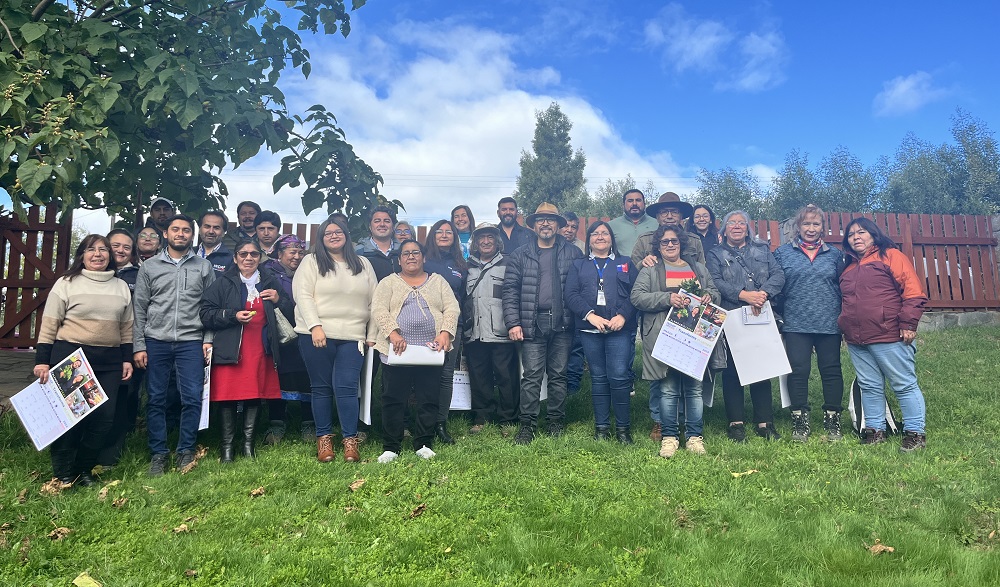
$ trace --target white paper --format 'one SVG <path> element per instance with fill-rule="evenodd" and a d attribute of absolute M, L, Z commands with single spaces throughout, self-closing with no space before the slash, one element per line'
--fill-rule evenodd
<path fill-rule="evenodd" d="M 724 329 L 731 356 L 739 376 L 741 386 L 791 373 L 791 368 L 776 324 L 773 320 L 766 324 L 745 325 L 742 320 L 727 320 Z M 765 302 L 766 307 L 771 302 Z"/>
<path fill-rule="evenodd" d="M 420 345 L 412 345 L 408 344 L 402 354 L 397 355 L 392 349 L 391 346 L 386 356 L 388 365 L 411 366 L 443 366 L 446 352 L 440 351 L 436 351 L 426 346 Z"/>
<path fill-rule="evenodd" d="M 450 410 L 472 410 L 471 389 L 470 379 L 468 371 L 460 370 L 455 370 L 453 377 L 453 390 Z"/>
<path fill-rule="evenodd" d="M 790 396 L 787 383 L 787 375 L 781 375 L 779 378 L 779 391 L 781 402 L 782 408 L 789 408 L 791 404 Z"/>
<path fill-rule="evenodd" d="M 42 450 L 107 401 L 107 397 L 82 349 L 77 349 L 49 371 L 48 381 L 44 384 L 37 380 L 9 399 L 37 450 Z"/>
<path fill-rule="evenodd" d="M 742 316 L 743 324 L 748 325 L 762 325 L 770 323 L 772 321 L 773 315 L 771 310 L 770 303 L 766 303 L 761 309 L 760 313 L 755 316 L 751 306 L 742 306 L 740 309 Z"/>
<path fill-rule="evenodd" d="M 371 411 L 372 385 L 374 362 L 375 350 L 371 347 L 367 347 L 365 351 L 365 360 L 363 369 L 361 375 L 361 381 L 359 386 L 360 410 L 360 416 L 361 421 L 368 425 L 371 425 Z"/>
<path fill-rule="evenodd" d="M 702 380 L 715 345 L 720 337 L 724 324 L 728 323 L 726 310 L 711 304 L 701 304 L 697 297 L 681 289 L 679 294 L 687 297 L 692 301 L 686 308 L 671 308 L 651 352 L 653 358 L 697 380 Z"/>
<path fill-rule="evenodd" d="M 209 348 L 208 353 L 208 357 L 204 368 L 203 389 L 199 427 L 199 430 L 206 430 L 209 426 L 210 398 L 211 376 L 211 368 L 213 353 L 213 348 Z"/>

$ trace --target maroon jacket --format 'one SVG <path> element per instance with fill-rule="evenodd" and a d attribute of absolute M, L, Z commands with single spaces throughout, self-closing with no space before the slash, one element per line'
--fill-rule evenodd
<path fill-rule="evenodd" d="M 873 247 L 860 261 L 853 252 L 847 252 L 853 259 L 840 276 L 840 286 L 843 298 L 842 309 L 838 322 L 846 342 L 853 344 L 867 344 L 901 341 L 900 330 L 916 330 L 927 300 L 912 263 L 902 252 L 895 248 L 884 251 L 884 258 L 880 257 L 877 249 Z"/>

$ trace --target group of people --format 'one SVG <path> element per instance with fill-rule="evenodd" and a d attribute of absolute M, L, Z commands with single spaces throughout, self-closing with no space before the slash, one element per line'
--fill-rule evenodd
<path fill-rule="evenodd" d="M 51 446 L 54 475 L 67 483 L 90 484 L 93 466 L 114 467 L 138 413 L 140 384 L 144 377 L 151 477 L 169 471 L 168 413 L 179 410 L 175 467 L 184 470 L 194 463 L 206 361 L 211 363 L 210 395 L 221 435 L 219 460 L 230 463 L 238 453 L 253 459 L 261 412 L 269 414 L 264 443 L 279 443 L 286 434 L 286 407 L 299 407 L 303 438 L 315 442 L 319 462 L 335 460 L 334 412 L 339 426 L 344 461 L 356 462 L 369 430 L 359 420 L 359 382 L 381 371 L 382 452 L 379 462 L 396 460 L 411 429 L 413 451 L 425 458 L 433 457 L 435 442 L 455 443 L 447 428 L 455 372 L 464 356 L 472 390 L 471 434 L 480 434 L 489 423 L 516 426 L 515 444 L 530 444 L 538 434 L 542 399 L 546 401 L 546 433 L 558 437 L 564 430 L 567 397 L 579 386 L 584 356 L 589 367 L 596 439 L 633 444 L 631 408 L 637 335 L 642 343 L 641 378 L 649 381 L 650 436 L 666 459 L 680 449 L 705 454 L 702 395 L 721 370 L 729 440 L 746 443 L 745 389 L 723 339 L 702 379 L 688 376 L 654 358 L 651 352 L 669 311 L 685 309 L 692 301 L 681 289 L 729 311 L 745 307 L 756 316 L 768 305 L 779 320 L 792 373 L 788 376 L 793 441 L 806 442 L 811 431 L 808 379 L 814 350 L 823 385 L 823 430 L 828 440 L 840 440 L 844 385 L 840 360 L 841 340 L 846 341 L 862 392 L 865 421 L 862 443 L 886 442 L 884 381 L 888 381 L 902 406 L 904 452 L 925 447 L 923 395 L 916 381 L 913 341 L 926 298 L 910 261 L 871 220 L 856 217 L 846 227 L 841 250 L 827 243 L 824 211 L 810 204 L 796 214 L 794 238 L 774 251 L 752 233 L 749 215 L 736 209 L 719 221 L 707 205 L 691 205 L 669 191 L 648 207 L 640 190 L 623 193 L 621 217 L 592 223 L 579 240 L 579 218 L 545 202 L 519 224 L 517 202 L 509 196 L 498 201 L 498 224 L 476 223 L 471 208 L 463 205 L 432 225 L 424 242 L 387 207 L 375 207 L 368 216 L 368 235 L 354 243 L 345 216 L 335 213 L 320 225 L 310 247 L 295 235 L 281 235 L 281 217 L 250 202 L 239 203 L 235 230 L 221 210 L 190 219 L 161 197 L 152 203 L 149 223 L 134 235 L 123 229 L 84 238 L 67 273 L 55 283 L 44 310 L 34 374 L 45 380 L 51 364 L 82 346 L 109 401 Z M 770 380 L 749 384 L 754 432 L 763 439 L 777 440 Z M 365 352 L 373 352 L 372 370 L 365 373 Z"/>

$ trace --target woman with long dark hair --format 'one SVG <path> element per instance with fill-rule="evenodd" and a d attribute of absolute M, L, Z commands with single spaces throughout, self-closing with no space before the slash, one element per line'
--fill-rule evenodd
<path fill-rule="evenodd" d="M 332 412 L 334 397 L 343 438 L 344 461 L 360 462 L 357 435 L 359 410 L 358 383 L 364 359 L 364 346 L 375 342 L 374 323 L 370 321 L 372 297 L 377 283 L 376 275 L 369 261 L 358 255 L 352 245 L 347 221 L 339 217 L 332 217 L 319 225 L 312 250 L 313 254 L 305 257 L 295 272 L 292 283 L 295 303 L 295 331 L 299 334 L 298 345 L 310 377 L 317 442 L 317 460 L 330 463 L 335 457 L 332 429 Z"/>
<path fill-rule="evenodd" d="M 692 215 L 687 224 L 687 232 L 696 236 L 700 239 L 704 251 L 706 255 L 710 249 L 720 245 L 720 239 L 716 223 L 716 216 L 713 210 L 709 206 L 702 204 L 698 204 L 693 207 Z"/>
<path fill-rule="evenodd" d="M 426 255 L 424 266 L 427 271 L 441 275 L 450 286 L 460 306 L 464 300 L 463 280 L 469 270 L 459 243 L 458 232 L 453 223 L 447 220 L 439 220 L 433 224 L 427 236 L 425 245 Z M 439 440 L 447 444 L 455 443 L 446 426 L 453 394 L 453 376 L 461 356 L 461 319 L 458 320 L 459 330 L 456 336 L 453 348 L 447 354 L 442 372 L 436 433 Z"/>
<path fill-rule="evenodd" d="M 451 220 L 456 232 L 456 240 L 458 240 L 463 255 L 463 259 L 468 259 L 470 246 L 471 235 L 476 225 L 474 216 L 469 206 L 465 205 L 458 205 L 451 212 Z"/>
<path fill-rule="evenodd" d="M 115 413 L 121 382 L 132 376 L 132 333 L 133 315 L 131 293 L 126 283 L 116 277 L 112 265 L 112 249 L 110 241 L 102 235 L 92 234 L 85 237 L 76 250 L 74 260 L 68 271 L 56 281 L 47 298 L 36 348 L 36 364 L 32 373 L 44 383 L 48 380 L 51 365 L 66 358 L 79 348 L 83 350 L 98 381 L 108 397 L 107 405 L 98 404 L 91 414 L 52 443 L 50 452 L 54 476 L 66 484 L 92 485 L 91 469 L 97 464 L 99 451 L 110 442 Z M 67 402 L 81 403 L 73 398 L 84 401 L 78 386 L 64 389 Z M 74 379 L 70 385 L 86 383 Z"/>
<path fill-rule="evenodd" d="M 917 327 L 927 299 L 912 262 L 871 220 L 862 217 L 853 219 L 844 229 L 843 247 L 847 257 L 847 265 L 840 277 L 840 287 L 843 298 L 841 314 L 837 322 L 843 332 L 862 392 L 865 423 L 862 438 L 863 444 L 878 444 L 886 441 L 885 430 L 886 422 L 884 385 L 887 380 L 898 400 L 902 414 L 904 433 L 900 450 L 906 453 L 926 447 L 925 420 L 925 401 L 916 376 L 914 343 Z"/>
<path fill-rule="evenodd" d="M 140 264 L 153 256 L 165 246 L 163 233 L 153 226 L 146 226 L 137 232 L 135 238 L 135 248 L 137 257 Z"/>

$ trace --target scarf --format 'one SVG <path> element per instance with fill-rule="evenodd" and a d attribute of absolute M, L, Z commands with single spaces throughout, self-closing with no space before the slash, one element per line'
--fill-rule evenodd
<path fill-rule="evenodd" d="M 258 269 L 249 277 L 244 277 L 242 273 L 238 273 L 241 281 L 246 286 L 248 291 L 247 302 L 252 303 L 261 296 L 255 286 L 260 283 L 260 274 Z"/>
<path fill-rule="evenodd" d="M 812 243 L 802 240 L 801 237 L 796 237 L 797 242 L 803 251 L 809 258 L 812 262 L 816 257 L 820 249 L 824 243 L 823 239 L 821 238 Z"/>

